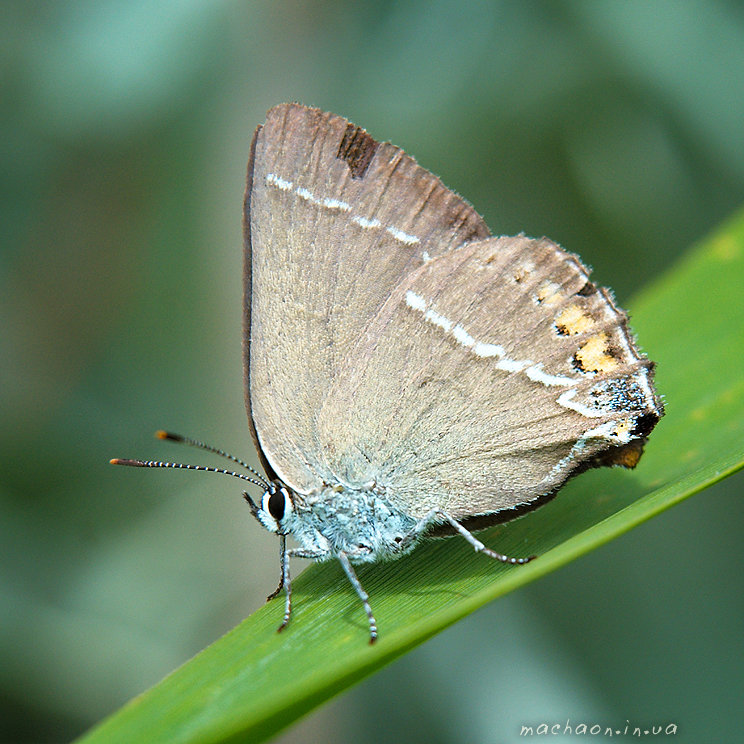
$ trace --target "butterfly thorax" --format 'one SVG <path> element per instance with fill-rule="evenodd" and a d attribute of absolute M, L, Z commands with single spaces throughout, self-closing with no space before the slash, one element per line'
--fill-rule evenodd
<path fill-rule="evenodd" d="M 395 508 L 383 495 L 371 489 L 357 489 L 337 485 L 306 495 L 292 494 L 293 509 L 282 521 L 282 529 L 292 535 L 306 550 L 317 553 L 322 558 L 331 558 L 344 551 L 353 562 L 372 562 L 400 556 L 414 547 L 414 542 L 406 543 L 404 551 L 400 549 L 400 544 L 417 523 L 416 519 Z"/>

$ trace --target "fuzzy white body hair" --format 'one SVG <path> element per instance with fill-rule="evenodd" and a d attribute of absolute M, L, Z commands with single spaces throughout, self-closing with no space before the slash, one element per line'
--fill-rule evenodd
<path fill-rule="evenodd" d="M 306 495 L 292 494 L 293 509 L 281 522 L 282 530 L 290 534 L 308 551 L 319 554 L 320 560 L 338 556 L 341 552 L 346 553 L 351 561 L 357 563 L 373 562 L 392 558 L 408 552 L 414 547 L 416 541 L 411 541 L 402 550 L 400 543 L 417 526 L 418 520 L 393 507 L 387 499 L 370 489 L 355 489 L 340 486 L 325 488 L 317 492 Z"/>

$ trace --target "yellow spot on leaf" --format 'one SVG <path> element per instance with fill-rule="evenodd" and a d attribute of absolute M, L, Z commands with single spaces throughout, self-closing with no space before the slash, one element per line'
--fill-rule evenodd
<path fill-rule="evenodd" d="M 726 261 L 731 261 L 738 257 L 740 250 L 740 246 L 731 235 L 722 235 L 715 240 L 712 245 L 713 254 L 720 259 Z"/>

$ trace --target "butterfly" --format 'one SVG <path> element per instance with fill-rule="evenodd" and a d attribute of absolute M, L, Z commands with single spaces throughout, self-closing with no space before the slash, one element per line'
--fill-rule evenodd
<path fill-rule="evenodd" d="M 380 142 L 344 118 L 291 102 L 272 108 L 252 140 L 244 207 L 244 380 L 248 420 L 264 475 L 231 455 L 196 440 L 160 431 L 159 435 L 229 457 L 251 473 L 178 463 L 115 459 L 114 464 L 210 470 L 240 477 L 263 490 L 259 501 L 243 493 L 255 519 L 280 538 L 281 581 L 269 599 L 285 592 L 284 629 L 291 615 L 290 558 L 338 559 L 365 608 L 371 643 L 378 638 L 377 622 L 353 565 L 397 558 L 411 551 L 423 538 L 459 534 L 477 551 L 502 562 L 521 565 L 534 557 L 508 557 L 487 547 L 472 533 L 523 514 L 550 500 L 569 478 L 593 466 L 636 467 L 648 436 L 664 412 L 653 382 L 654 365 L 640 350 L 609 290 L 594 285 L 580 259 L 546 238 L 494 237 L 474 208 L 395 145 Z M 290 535 L 299 547 L 286 546 Z"/>

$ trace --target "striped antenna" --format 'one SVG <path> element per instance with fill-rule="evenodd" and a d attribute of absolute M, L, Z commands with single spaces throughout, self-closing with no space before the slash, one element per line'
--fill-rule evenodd
<path fill-rule="evenodd" d="M 264 483 L 244 474 L 220 468 L 172 462 L 151 461 L 115 458 L 110 460 L 110 464 L 134 467 L 183 469 L 219 473 L 232 476 L 252 483 L 265 489 L 267 488 Z"/>
<path fill-rule="evenodd" d="M 192 438 L 183 436 L 175 433 L 162 430 L 158 430 L 155 434 L 157 438 L 181 443 L 216 454 L 232 461 L 244 468 L 257 477 L 260 481 L 260 485 L 265 489 L 269 489 L 269 484 L 262 475 L 251 466 L 242 460 L 227 452 L 221 449 Z"/>

